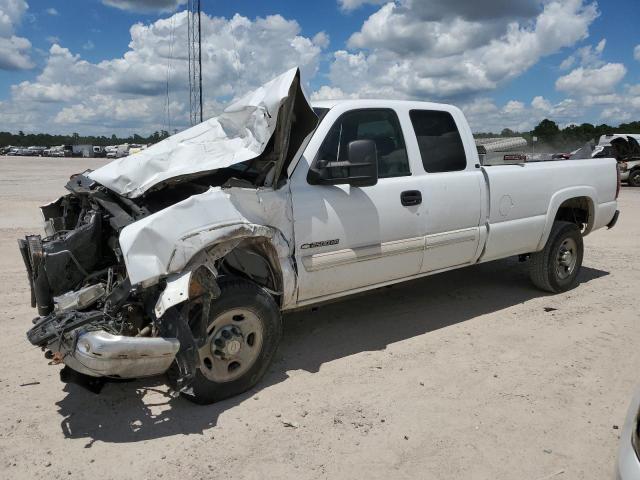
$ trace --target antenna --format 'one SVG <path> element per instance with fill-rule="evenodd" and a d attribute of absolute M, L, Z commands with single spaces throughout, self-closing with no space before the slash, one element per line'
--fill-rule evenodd
<path fill-rule="evenodd" d="M 190 116 L 191 126 L 203 121 L 202 70 L 201 41 L 201 0 L 188 0 L 188 50 L 190 101 Z"/>

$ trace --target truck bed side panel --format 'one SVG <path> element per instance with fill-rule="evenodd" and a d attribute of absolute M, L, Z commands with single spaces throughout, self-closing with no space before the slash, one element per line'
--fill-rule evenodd
<path fill-rule="evenodd" d="M 587 231 L 604 226 L 610 221 L 615 211 L 616 165 L 614 159 L 586 159 L 588 160 L 558 161 L 484 167 L 489 184 L 490 195 L 488 216 L 489 232 L 486 248 L 480 261 L 487 261 L 512 255 L 537 251 L 543 248 L 559 206 L 566 200 L 577 197 L 587 197 L 591 202 L 592 212 Z"/>

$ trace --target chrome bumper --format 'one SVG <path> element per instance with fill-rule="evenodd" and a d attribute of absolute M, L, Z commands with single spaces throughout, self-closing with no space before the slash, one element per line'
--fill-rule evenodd
<path fill-rule="evenodd" d="M 73 351 L 65 352 L 63 362 L 69 367 L 78 372 L 96 377 L 137 378 L 158 375 L 164 373 L 171 365 L 180 347 L 180 342 L 174 338 L 148 337 L 132 337 L 113 335 L 101 330 L 81 333 L 76 341 Z"/>

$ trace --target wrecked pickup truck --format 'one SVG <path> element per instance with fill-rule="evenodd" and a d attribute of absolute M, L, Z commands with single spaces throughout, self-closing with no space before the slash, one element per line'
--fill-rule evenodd
<path fill-rule="evenodd" d="M 19 241 L 39 315 L 27 336 L 32 344 L 42 348 L 52 363 L 65 363 L 61 376 L 64 381 L 80 381 L 97 391 L 105 379 L 134 378 L 166 374 L 171 389 L 198 403 L 209 403 L 248 390 L 263 376 L 277 349 L 282 330 L 281 313 L 347 295 L 464 266 L 512 256 L 528 259 L 534 285 L 548 292 L 562 292 L 575 286 L 583 255 L 583 235 L 616 222 L 619 179 L 614 158 L 484 167 L 480 164 L 472 133 L 461 111 L 450 105 L 408 101 L 364 100 L 324 101 L 310 106 L 301 90 L 298 70 L 294 68 L 231 105 L 221 115 L 171 137 L 139 153 L 72 177 L 67 186 L 69 194 L 42 208 L 46 236 L 31 235 Z"/>

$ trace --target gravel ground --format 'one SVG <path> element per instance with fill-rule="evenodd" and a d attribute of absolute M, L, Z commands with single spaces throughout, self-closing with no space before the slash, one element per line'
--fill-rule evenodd
<path fill-rule="evenodd" d="M 168 397 L 162 382 L 142 381 L 107 385 L 100 396 L 58 381 L 59 366 L 49 366 L 40 351 L 30 346 L 24 336 L 36 311 L 29 307 L 28 286 L 15 238 L 41 230 L 38 206 L 58 197 L 69 174 L 104 164 L 102 160 L 16 158 L 0 157 L 0 346 L 5 361 L 0 369 L 0 478 L 278 478 L 593 479 L 612 477 L 619 431 L 640 370 L 638 290 L 640 262 L 640 189 L 623 188 L 620 200 L 621 220 L 612 231 L 601 230 L 588 237 L 579 287 L 565 294 L 549 296 L 531 288 L 525 266 L 511 259 L 455 271 L 381 290 L 285 318 L 285 338 L 267 377 L 251 392 L 205 408 Z"/>

